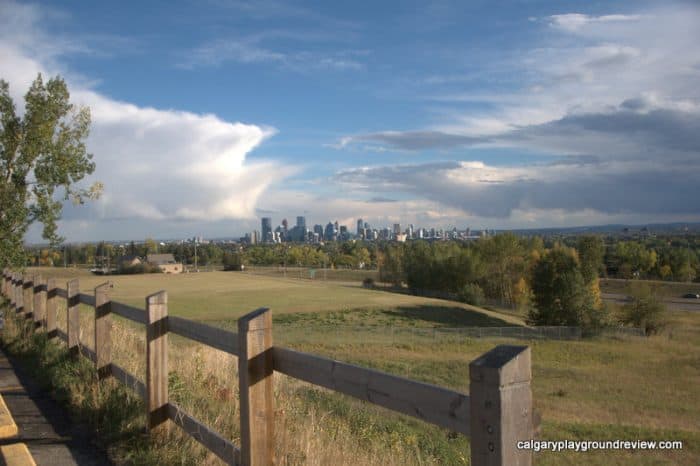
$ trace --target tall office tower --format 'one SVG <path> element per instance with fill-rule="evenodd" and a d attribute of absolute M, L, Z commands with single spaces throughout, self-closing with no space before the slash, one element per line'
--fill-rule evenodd
<path fill-rule="evenodd" d="M 329 241 L 334 241 L 335 239 L 335 231 L 333 223 L 329 222 L 326 226 L 324 235 L 326 240 Z"/>
<path fill-rule="evenodd" d="M 314 233 L 318 234 L 320 239 L 322 240 L 324 236 L 324 229 L 322 225 L 318 224 L 315 224 L 313 229 Z"/>
<path fill-rule="evenodd" d="M 288 222 L 286 218 L 282 220 L 282 228 L 285 233 L 288 231 Z"/>
<path fill-rule="evenodd" d="M 262 238 L 261 238 L 263 242 L 266 242 L 271 239 L 272 229 L 271 224 L 272 226 L 271 218 L 269 217 L 263 217 L 261 223 L 261 228 Z"/>
<path fill-rule="evenodd" d="M 357 235 L 359 236 L 363 236 L 363 221 L 361 218 L 357 220 Z"/>
<path fill-rule="evenodd" d="M 397 223 L 393 225 L 393 231 L 394 235 L 397 235 L 401 233 L 401 227 L 399 223 Z"/>
<path fill-rule="evenodd" d="M 339 238 L 343 241 L 345 241 L 349 239 L 348 231 L 346 226 L 345 225 L 341 225 L 339 228 Z"/>
<path fill-rule="evenodd" d="M 296 226 L 305 231 L 306 227 L 306 221 L 305 216 L 297 216 L 296 219 Z"/>

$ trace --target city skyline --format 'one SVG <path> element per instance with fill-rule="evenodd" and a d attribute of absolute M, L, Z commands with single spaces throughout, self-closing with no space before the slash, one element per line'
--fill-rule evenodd
<path fill-rule="evenodd" d="M 124 1 L 118 7 L 57 1 L 16 2 L 0 1 L 0 78 L 5 79 L 21 114 L 25 91 L 40 71 L 46 77 L 58 74 L 66 78 L 73 102 L 91 108 L 92 126 L 87 143 L 97 170 L 85 183 L 104 182 L 103 198 L 78 207 L 66 202 L 58 232 L 70 241 L 154 237 L 225 237 L 257 229 L 261 215 L 293 219 L 302 212 L 310 224 L 333 217 L 355 231 L 357 217 L 378 225 L 411 224 L 440 228 L 511 229 L 699 221 L 700 173 L 700 48 L 700 5 L 690 1 L 618 0 L 600 3 L 572 1 L 410 3 L 406 2 L 340 4 L 314 1 L 208 2 L 202 5 L 178 1 L 145 9 L 140 2 Z M 40 242 L 39 227 L 31 227 L 26 241 Z"/>

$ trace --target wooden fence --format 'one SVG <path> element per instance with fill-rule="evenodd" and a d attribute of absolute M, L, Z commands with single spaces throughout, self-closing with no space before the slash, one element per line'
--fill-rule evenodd
<path fill-rule="evenodd" d="M 470 363 L 470 395 L 444 388 L 273 345 L 271 312 L 263 307 L 238 319 L 238 334 L 197 322 L 168 315 L 167 293 L 163 291 L 147 296 L 144 310 L 111 300 L 109 282 L 96 287 L 93 294 L 80 293 L 78 279 L 68 281 L 65 289 L 59 288 L 55 279 L 42 280 L 40 276 L 24 275 L 4 269 L 1 293 L 10 301 L 10 309 L 32 321 L 37 331 L 45 331 L 49 338 L 60 338 L 67 343 L 69 351 L 77 356 L 81 354 L 94 362 L 100 378 L 112 377 L 134 390 L 145 402 L 148 431 L 163 429 L 169 419 L 229 465 L 270 465 L 273 461 L 274 434 L 273 377 L 274 371 L 399 412 L 471 437 L 471 464 L 476 466 L 489 465 L 531 465 L 531 451 L 516 449 L 517 442 L 531 439 L 533 435 L 531 380 L 531 358 L 529 346 L 500 345 Z M 168 336 L 170 332 L 238 356 L 240 404 L 240 446 L 236 445 L 185 412 L 168 398 Z M 112 313 L 146 326 L 147 371 L 144 383 L 111 360 L 111 341 Z M 95 307 L 94 352 L 79 343 L 79 304 Z M 67 333 L 56 327 L 57 299 L 66 299 Z"/>

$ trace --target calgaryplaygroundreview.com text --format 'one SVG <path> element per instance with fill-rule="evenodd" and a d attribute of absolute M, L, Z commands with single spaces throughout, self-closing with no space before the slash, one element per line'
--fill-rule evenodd
<path fill-rule="evenodd" d="M 595 450 L 683 450 L 683 445 L 682 441 L 672 440 L 607 440 L 603 441 L 577 440 L 561 440 L 557 441 L 537 440 L 532 439 L 517 442 L 517 448 L 521 450 L 531 450 L 535 452 L 546 451 L 562 452 L 567 451 L 583 452 Z"/>

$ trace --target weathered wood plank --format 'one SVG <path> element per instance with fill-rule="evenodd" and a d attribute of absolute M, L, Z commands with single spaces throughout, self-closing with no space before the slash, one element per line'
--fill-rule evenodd
<path fill-rule="evenodd" d="M 532 396 L 530 384 L 531 376 L 530 347 L 501 345 L 486 353 L 470 363 L 470 390 L 472 415 L 471 422 L 471 463 L 480 466 L 530 466 L 532 462 L 532 450 L 517 450 L 517 442 L 529 440 L 533 437 Z"/>
<path fill-rule="evenodd" d="M 74 355 L 79 354 L 79 325 L 80 321 L 79 312 L 79 279 L 72 279 L 67 284 L 67 323 L 68 345 L 69 352 Z"/>
<path fill-rule="evenodd" d="M 21 274 L 15 272 L 15 277 L 14 284 L 15 282 L 14 291 L 14 308 L 16 313 L 20 313 L 24 311 L 23 300 L 23 284 Z"/>
<path fill-rule="evenodd" d="M 135 376 L 130 373 L 113 362 L 110 365 L 112 376 L 123 384 L 135 391 L 142 400 L 146 401 L 146 385 Z"/>
<path fill-rule="evenodd" d="M 240 465 L 240 451 L 234 444 L 217 433 L 192 416 L 182 410 L 179 406 L 171 402 L 168 405 L 168 417 L 188 434 L 229 465 Z"/>
<path fill-rule="evenodd" d="M 241 464 L 248 466 L 265 466 L 273 464 L 274 446 L 274 402 L 273 393 L 272 320 L 271 312 L 263 307 L 238 319 L 239 356 L 238 360 L 239 378 L 241 437 Z"/>
<path fill-rule="evenodd" d="M 52 278 L 48 279 L 46 285 L 47 291 L 46 298 L 47 296 L 46 305 L 46 329 L 48 338 L 52 338 L 56 336 L 57 293 L 56 280 Z"/>
<path fill-rule="evenodd" d="M 109 291 L 112 287 L 111 283 L 107 282 L 96 287 L 94 291 L 95 312 L 94 337 L 94 341 L 96 356 L 95 364 L 99 379 L 104 379 L 110 375 L 111 352 L 112 348 L 111 333 L 112 326 L 111 311 L 111 301 Z"/>
<path fill-rule="evenodd" d="M 318 356 L 278 347 L 272 349 L 275 370 L 298 379 L 336 391 L 422 420 L 469 436 L 470 407 L 468 395 L 433 385 L 419 382 Z"/>
<path fill-rule="evenodd" d="M 168 417 L 167 411 L 168 399 L 168 329 L 167 320 L 168 316 L 167 303 L 167 294 L 165 290 L 146 297 L 147 321 L 146 329 L 147 343 L 147 372 L 146 377 L 147 397 L 146 401 L 147 413 L 147 428 L 149 432 L 155 429 L 165 428 Z"/>
<path fill-rule="evenodd" d="M 168 326 L 170 331 L 176 334 L 207 345 L 234 355 L 238 355 L 238 334 L 201 323 L 173 316 L 168 316 Z"/>
<path fill-rule="evenodd" d="M 79 293 L 79 302 L 86 305 L 95 307 L 95 297 L 88 294 L 83 293 Z"/>
<path fill-rule="evenodd" d="M 40 275 L 35 276 L 34 293 L 34 315 L 35 325 L 38 327 L 45 327 L 46 323 L 46 302 L 47 300 L 46 283 Z"/>
<path fill-rule="evenodd" d="M 62 340 L 67 343 L 68 341 L 68 334 L 64 332 L 61 329 L 57 328 L 56 331 L 56 336 Z"/>
<path fill-rule="evenodd" d="M 111 312 L 127 319 L 143 324 L 147 324 L 147 316 L 145 311 L 139 308 L 114 301 L 112 301 L 111 306 Z"/>
<path fill-rule="evenodd" d="M 93 363 L 96 362 L 97 358 L 96 352 L 94 351 L 90 348 L 84 345 L 80 345 L 79 349 L 81 354 L 92 361 Z"/>
<path fill-rule="evenodd" d="M 33 314 L 33 306 L 34 302 L 33 295 L 33 288 L 34 290 L 33 282 L 34 278 L 33 274 L 25 273 L 23 276 L 23 283 L 22 287 L 23 299 L 23 311 L 26 315 Z"/>

